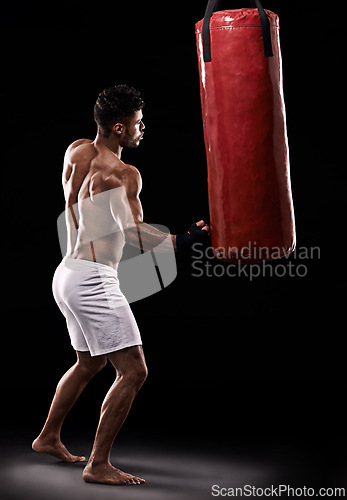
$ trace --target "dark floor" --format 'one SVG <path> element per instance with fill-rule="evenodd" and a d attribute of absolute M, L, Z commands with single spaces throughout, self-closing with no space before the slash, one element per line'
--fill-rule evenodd
<path fill-rule="evenodd" d="M 185 439 L 166 440 L 158 437 L 145 440 L 133 437 L 122 436 L 112 453 L 112 463 L 123 470 L 140 476 L 146 479 L 146 484 L 137 486 L 114 486 L 90 484 L 85 483 L 82 478 L 83 464 L 65 464 L 52 457 L 38 454 L 30 450 L 31 435 L 27 432 L 22 435 L 8 433 L 3 442 L 1 458 L 0 487 L 0 500 L 105 500 L 109 499 L 136 500 L 203 500 L 212 498 L 212 485 L 229 488 L 255 487 L 260 488 L 283 485 L 294 487 L 345 487 L 347 492 L 347 474 L 346 461 L 336 455 L 336 442 L 333 450 L 313 450 L 300 444 L 277 442 L 265 446 L 263 442 L 253 446 L 249 443 L 238 442 L 235 446 L 220 442 L 218 447 L 211 443 L 197 443 L 189 442 Z M 66 444 L 72 453 L 89 455 L 91 442 L 75 436 L 66 438 Z M 249 497 L 254 498 L 259 495 L 254 494 Z"/>

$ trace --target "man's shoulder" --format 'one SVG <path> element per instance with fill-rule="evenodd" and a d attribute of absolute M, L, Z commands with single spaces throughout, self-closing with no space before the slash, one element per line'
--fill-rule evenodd
<path fill-rule="evenodd" d="M 137 168 L 132 165 L 123 163 L 119 159 L 119 162 L 114 162 L 113 164 L 109 164 L 107 169 L 103 170 L 103 174 L 104 180 L 107 184 L 110 189 L 114 187 L 125 186 L 125 187 L 130 184 L 137 183 L 141 183 L 141 177 L 139 172 Z"/>
<path fill-rule="evenodd" d="M 128 192 L 128 190 L 133 191 L 133 190 L 138 191 L 141 185 L 141 178 L 140 173 L 137 168 L 131 165 L 121 162 L 121 164 L 111 166 L 106 171 L 106 169 L 102 171 L 102 177 L 104 188 L 109 190 L 120 187 L 124 187 Z"/>
<path fill-rule="evenodd" d="M 91 162 L 93 158 L 97 155 L 97 151 L 92 141 L 88 139 L 79 139 L 70 144 L 65 153 L 64 162 L 65 166 L 73 164 L 87 164 Z"/>
<path fill-rule="evenodd" d="M 93 145 L 93 141 L 91 139 L 87 139 L 83 138 L 85 139 L 79 139 L 72 142 L 68 147 L 66 151 L 70 151 L 70 152 L 81 146 L 88 146 Z"/>
<path fill-rule="evenodd" d="M 85 143 L 86 144 L 94 143 L 92 139 L 83 138 L 73 141 L 69 146 L 69 148 L 73 147 L 77 147 L 77 146 Z"/>
<path fill-rule="evenodd" d="M 137 180 L 141 179 L 141 176 L 139 170 L 134 166 L 130 164 L 124 164 L 124 173 L 128 178 Z"/>
<path fill-rule="evenodd" d="M 65 155 L 66 157 L 71 158 L 77 159 L 86 155 L 90 156 L 90 155 L 94 156 L 96 154 L 96 150 L 92 140 L 88 139 L 78 139 L 70 144 L 67 149 Z"/>

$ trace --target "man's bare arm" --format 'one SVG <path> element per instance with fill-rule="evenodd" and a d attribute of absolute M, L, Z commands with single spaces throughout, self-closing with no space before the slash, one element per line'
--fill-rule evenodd
<path fill-rule="evenodd" d="M 142 186 L 140 172 L 134 167 L 129 164 L 122 181 L 122 190 L 112 190 L 110 202 L 111 204 L 111 210 L 116 221 L 122 227 L 126 240 L 126 242 L 143 250 L 148 251 L 152 250 L 159 245 L 162 252 L 176 250 L 176 235 L 171 235 L 163 232 L 148 224 L 143 221 L 143 211 L 139 196 Z"/>

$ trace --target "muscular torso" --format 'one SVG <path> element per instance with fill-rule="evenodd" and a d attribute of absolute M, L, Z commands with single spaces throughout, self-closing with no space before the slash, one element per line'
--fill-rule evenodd
<path fill-rule="evenodd" d="M 119 160 L 116 155 L 104 145 L 96 144 L 92 140 L 82 139 L 73 143 L 68 149 L 65 156 L 63 175 L 63 183 L 66 206 L 66 219 L 68 238 L 67 256 L 75 258 L 99 262 L 110 266 L 116 269 L 121 258 L 125 241 L 124 236 L 122 218 L 118 218 L 117 201 L 111 205 L 110 198 L 122 200 L 126 197 L 124 183 L 129 167 Z M 119 204 L 119 212 L 123 211 L 124 219 L 124 206 Z"/>

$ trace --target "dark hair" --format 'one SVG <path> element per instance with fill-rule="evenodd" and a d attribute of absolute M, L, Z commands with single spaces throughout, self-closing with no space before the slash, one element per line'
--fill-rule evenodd
<path fill-rule="evenodd" d="M 106 89 L 101 92 L 98 97 L 94 109 L 94 119 L 99 127 L 99 131 L 101 135 L 107 137 L 111 132 L 112 127 L 115 123 L 125 121 L 133 115 L 137 111 L 144 107 L 144 103 L 138 90 L 125 84 L 121 84 Z"/>

